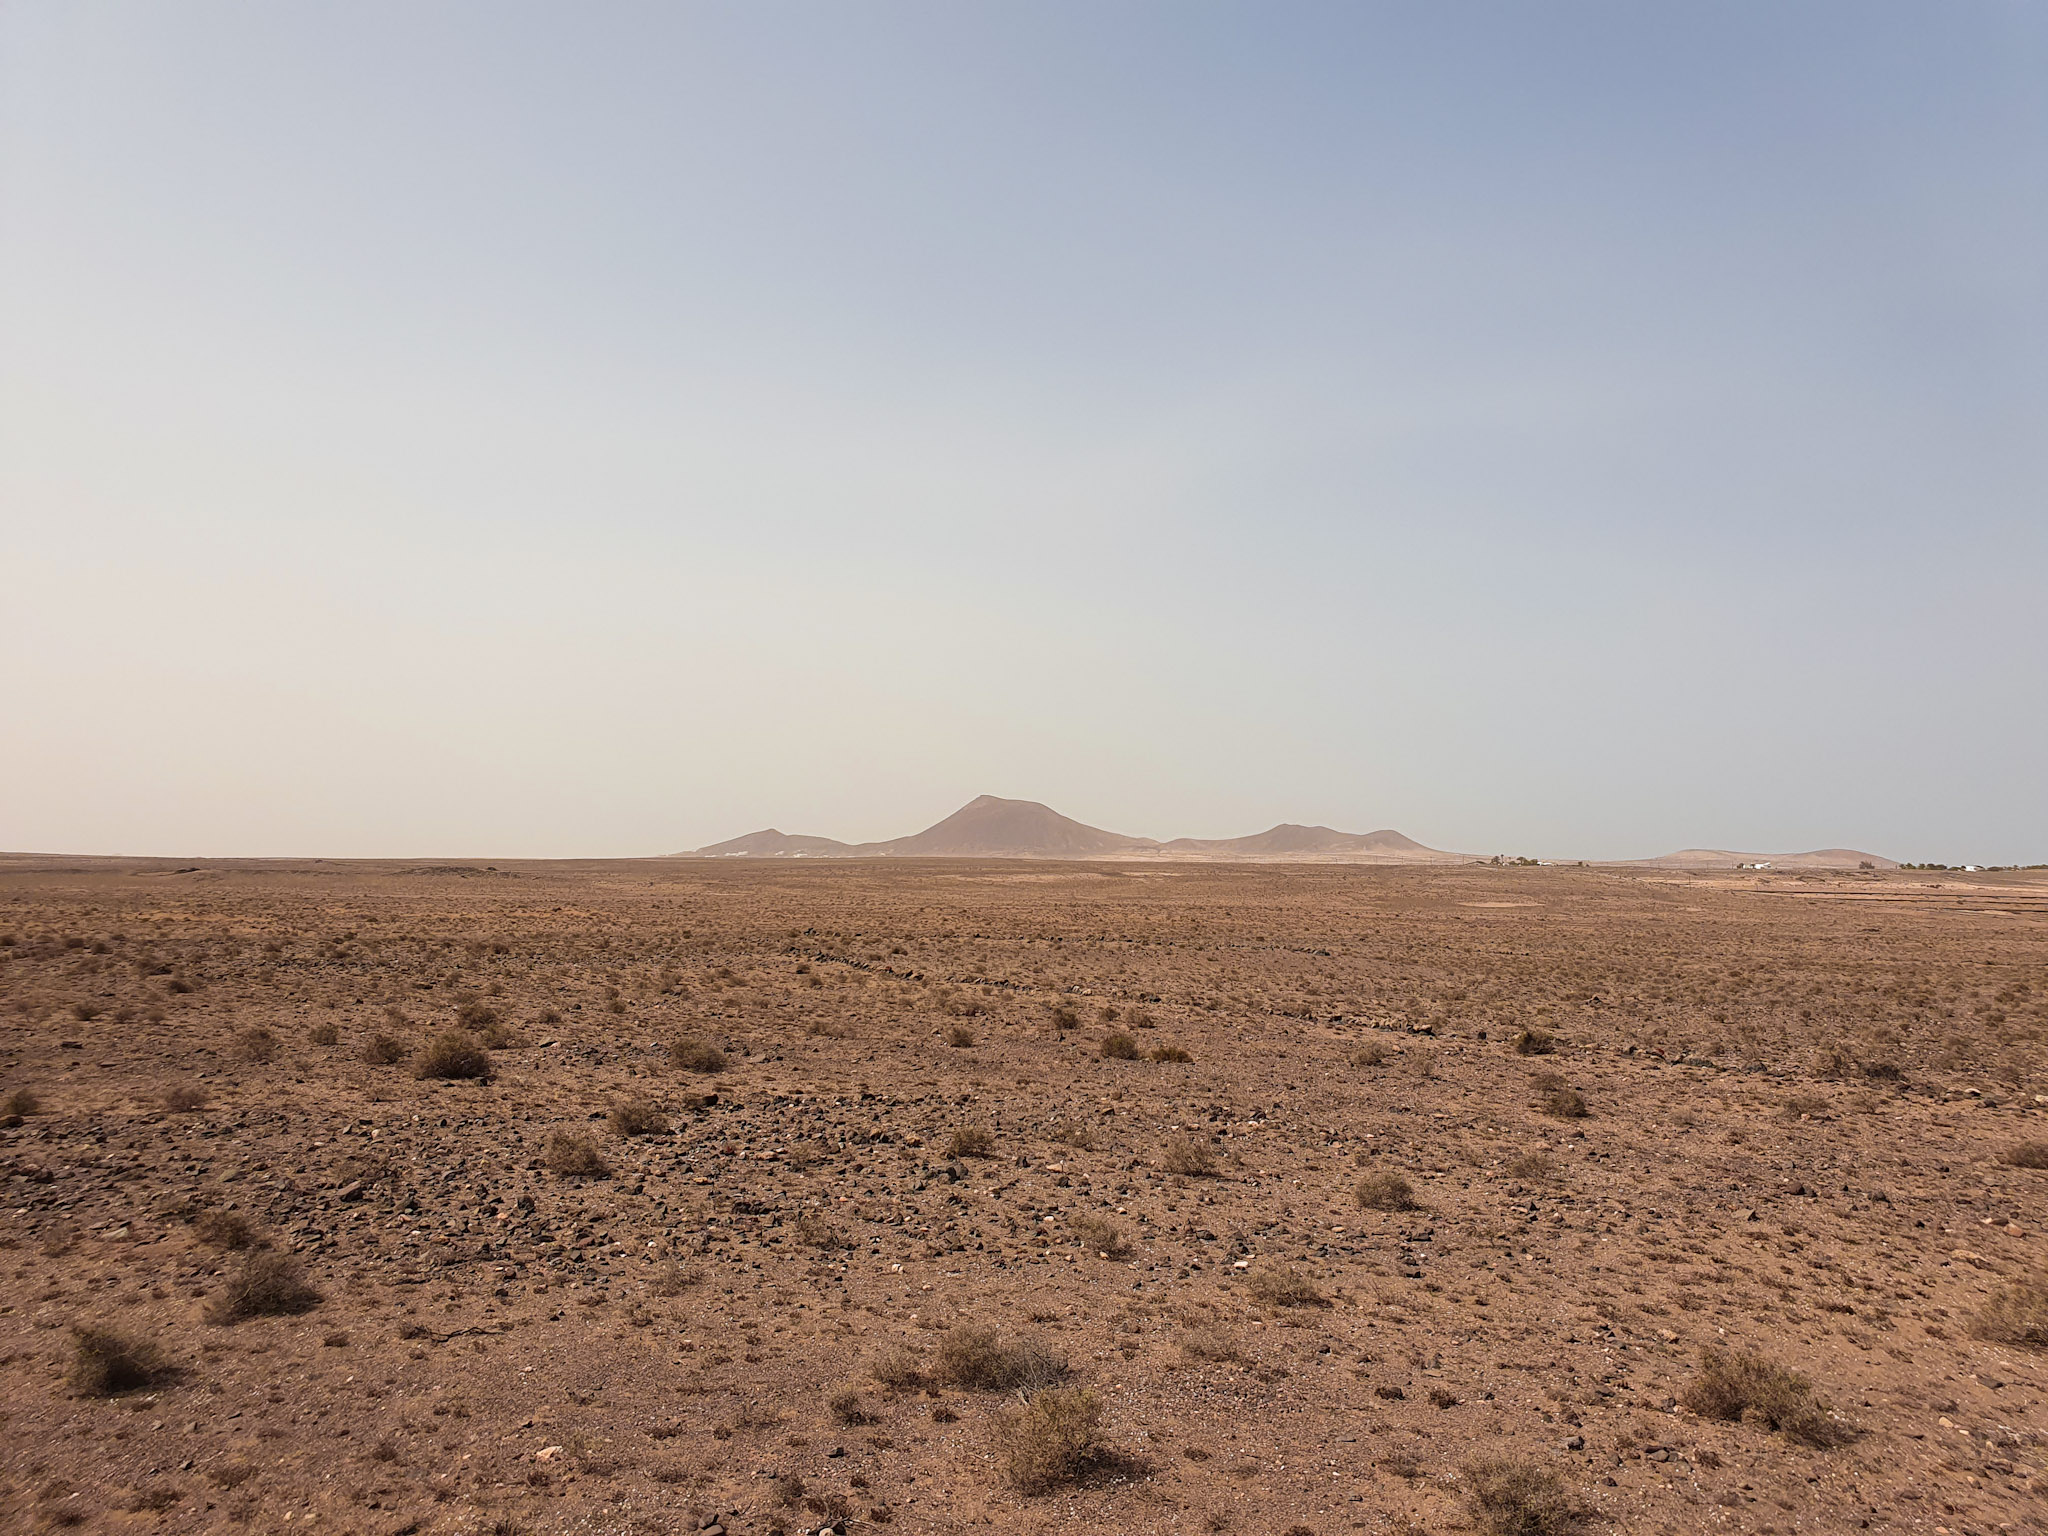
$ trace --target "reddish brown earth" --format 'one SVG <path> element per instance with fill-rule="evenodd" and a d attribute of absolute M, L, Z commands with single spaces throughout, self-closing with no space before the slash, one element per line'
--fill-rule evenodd
<path fill-rule="evenodd" d="M 2047 1173 L 2001 1160 L 2047 1132 L 2048 886 L 2027 875 L 1712 875 L 1565 869 L 690 862 L 468 866 L 14 859 L 0 862 L 0 1093 L 34 1096 L 0 1135 L 0 1529 L 513 1532 L 850 1529 L 1299 1533 L 1475 1530 L 1469 1469 L 1503 1456 L 1555 1478 L 1567 1510 L 1544 1529 L 1765 1532 L 2038 1530 L 2048 1483 L 2042 1357 L 1971 1333 L 1993 1292 L 2041 1272 Z M 1047 1493 L 1012 1488 L 995 1453 L 1010 1394 L 875 1379 L 892 1351 L 933 1373 L 944 1331 L 966 1319 L 1042 1340 L 1103 1407 L 1103 1451 Z M 1686 1408 L 1705 1347 L 1761 1351 L 1811 1378 L 1833 1448 Z M 208 1322 L 244 1255 L 217 1247 L 225 1212 L 300 1264 L 323 1298 L 303 1314 Z M 141 1389 L 99 1398 L 71 1385 L 75 1328 L 98 1324 L 155 1342 L 172 1369 Z M 489 1082 L 428 1080 L 363 1057 L 380 1032 L 417 1055 L 461 1010 L 495 1039 Z M 557 1131 L 592 1134 L 610 1177 L 550 1172 L 543 1147 Z M 1361 1210 L 1353 1188 L 1385 1170 L 1411 1180 L 1419 1210 Z M 636 1096 L 667 1110 L 672 1131 L 622 1138 L 601 1117 Z M 668 1046 L 692 1037 L 723 1047 L 730 1070 L 707 1076 L 668 1065 Z M 1167 1171 L 1176 1133 L 1213 1149 L 1213 1177 Z M 1585 1118 L 1550 1114 L 1546 1071 L 1584 1097 Z M 986 1130 L 992 1156 L 948 1157 L 959 1129 Z M 1554 1034 L 1554 1055 L 1517 1055 L 1521 1029 Z M 1140 1059 L 1101 1057 L 1126 1030 Z"/>

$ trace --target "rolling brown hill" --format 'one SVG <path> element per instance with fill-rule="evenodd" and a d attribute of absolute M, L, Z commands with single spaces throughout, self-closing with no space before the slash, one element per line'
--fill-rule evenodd
<path fill-rule="evenodd" d="M 1263 833 L 1232 839 L 1177 839 L 1161 845 L 1164 852 L 1214 857 L 1287 860 L 1331 860 L 1408 863 L 1465 862 L 1472 856 L 1431 849 L 1390 828 L 1363 834 L 1342 833 L 1328 827 L 1280 824 Z"/>
<path fill-rule="evenodd" d="M 816 857 L 844 856 L 853 852 L 852 845 L 825 837 L 785 834 L 776 829 L 770 828 L 695 850 L 695 856 Z M 693 856 L 687 853 L 672 856 L 679 857 Z"/>
<path fill-rule="evenodd" d="M 771 828 L 705 847 L 675 857 L 901 857 L 1089 859 L 1169 858 L 1179 860 L 1411 863 L 1463 862 L 1472 856 L 1431 849 L 1392 829 L 1352 835 L 1324 827 L 1282 823 L 1262 833 L 1234 839 L 1177 839 L 1169 843 L 1102 830 L 1063 816 L 1042 803 L 983 795 L 929 828 L 901 838 L 854 845 L 823 837 L 790 835 Z"/>
<path fill-rule="evenodd" d="M 1694 848 L 1648 859 L 1614 862 L 1634 867 L 1704 870 L 1732 870 L 1747 865 L 1765 865 L 1782 870 L 1856 869 L 1865 864 L 1880 870 L 1898 869 L 1898 862 L 1871 853 L 1839 848 L 1782 854 L 1765 854 Z"/>
<path fill-rule="evenodd" d="M 1112 833 L 1074 821 L 1040 803 L 983 795 L 933 826 L 917 834 L 885 842 L 857 845 L 855 854 L 912 857 L 1010 857 L 1076 859 L 1125 855 L 1156 850 L 1160 846 L 1153 840 Z"/>

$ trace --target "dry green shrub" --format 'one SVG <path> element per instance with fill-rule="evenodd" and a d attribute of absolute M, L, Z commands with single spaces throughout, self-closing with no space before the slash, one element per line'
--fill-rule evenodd
<path fill-rule="evenodd" d="M 638 1096 L 614 1103 L 606 1116 L 612 1132 L 622 1137 L 644 1136 L 664 1133 L 670 1130 L 669 1118 L 653 1103 L 644 1097 Z"/>
<path fill-rule="evenodd" d="M 1037 1392 L 1024 1404 L 997 1417 L 994 1442 L 1007 1481 L 1021 1493 L 1039 1494 L 1073 1481 L 1085 1474 L 1102 1454 L 1101 1422 L 1103 1411 L 1098 1397 L 1083 1389 L 1054 1389 Z"/>
<path fill-rule="evenodd" d="M 1774 1430 L 1801 1444 L 1824 1449 L 1844 1443 L 1854 1434 L 1850 1427 L 1833 1418 L 1814 1394 L 1808 1378 L 1753 1353 L 1734 1355 L 1708 1348 L 1702 1352 L 1700 1371 L 1679 1396 L 1685 1407 L 1705 1419 L 1756 1424 Z"/>
<path fill-rule="evenodd" d="M 849 1384 L 835 1389 L 827 1399 L 827 1407 L 835 1423 L 845 1427 L 859 1427 L 878 1423 L 878 1416 L 868 1410 L 857 1386 Z"/>
<path fill-rule="evenodd" d="M 1313 1282 L 1290 1266 L 1257 1265 L 1248 1273 L 1249 1288 L 1254 1298 L 1264 1305 L 1272 1307 L 1325 1306 L 1330 1304 Z"/>
<path fill-rule="evenodd" d="M 2031 1141 L 2018 1143 L 2006 1149 L 2001 1158 L 2004 1163 L 2010 1166 L 2027 1169 L 2048 1169 L 2048 1142 Z"/>
<path fill-rule="evenodd" d="M 1556 1043 L 1553 1035 L 1539 1028 L 1524 1028 L 1518 1032 L 1513 1042 L 1513 1047 L 1517 1054 L 1525 1056 L 1549 1055 L 1555 1051 Z"/>
<path fill-rule="evenodd" d="M 1105 1060 L 1138 1060 L 1141 1053 L 1133 1035 L 1117 1030 L 1105 1037 L 1099 1044 L 1099 1055 Z"/>
<path fill-rule="evenodd" d="M 898 1347 L 883 1355 L 870 1366 L 870 1372 L 878 1383 L 892 1393 L 905 1393 L 921 1389 L 926 1384 L 927 1376 L 920 1358 L 913 1350 Z"/>
<path fill-rule="evenodd" d="M 557 1130 L 549 1134 L 544 1151 L 544 1160 L 549 1170 L 559 1175 L 571 1177 L 610 1177 L 611 1169 L 594 1140 L 584 1133 Z"/>
<path fill-rule="evenodd" d="M 945 1039 L 948 1046 L 954 1048 L 967 1048 L 976 1045 L 976 1033 L 968 1026 L 961 1024 L 954 1024 L 945 1030 Z"/>
<path fill-rule="evenodd" d="M 804 1246 L 821 1249 L 840 1249 L 852 1246 L 846 1231 L 818 1215 L 807 1215 L 797 1220 L 792 1232 L 798 1242 Z"/>
<path fill-rule="evenodd" d="M 259 1251 L 250 1255 L 210 1302 L 206 1312 L 208 1322 L 224 1325 L 259 1316 L 298 1315 L 310 1310 L 321 1302 L 321 1293 L 307 1281 L 297 1262 L 284 1255 Z"/>
<path fill-rule="evenodd" d="M 472 999 L 459 1004 L 456 1015 L 457 1025 L 465 1031 L 478 1033 L 500 1023 L 499 1015 L 495 1009 L 479 1000 Z"/>
<path fill-rule="evenodd" d="M 1549 1090 L 1542 1101 L 1544 1112 L 1556 1118 L 1567 1119 L 1586 1118 L 1589 1110 L 1585 1099 L 1578 1091 L 1567 1087 Z"/>
<path fill-rule="evenodd" d="M 985 1125 L 972 1124 L 956 1128 L 951 1134 L 947 1147 L 948 1155 L 955 1158 L 986 1158 L 994 1155 L 996 1142 L 993 1132 Z"/>
<path fill-rule="evenodd" d="M 374 1065 L 393 1065 L 405 1060 L 410 1053 L 410 1048 L 401 1040 L 389 1034 L 379 1033 L 372 1036 L 364 1045 L 361 1055 L 365 1062 Z"/>
<path fill-rule="evenodd" d="M 1156 1063 L 1190 1063 L 1193 1059 L 1192 1054 L 1178 1045 L 1162 1044 L 1154 1047 L 1147 1055 L 1149 1060 Z"/>
<path fill-rule="evenodd" d="M 339 1031 L 336 1025 L 330 1022 L 314 1026 L 308 1033 L 309 1043 L 318 1046 L 333 1046 L 339 1043 Z"/>
<path fill-rule="evenodd" d="M 488 1079 L 490 1071 L 490 1061 L 487 1050 L 475 1036 L 458 1029 L 451 1029 L 436 1036 L 423 1050 L 414 1065 L 414 1076 L 424 1079 Z"/>
<path fill-rule="evenodd" d="M 670 1259 L 658 1265 L 648 1284 L 650 1293 L 658 1297 L 674 1297 L 697 1282 L 698 1277 L 680 1262 Z"/>
<path fill-rule="evenodd" d="M 1564 1536 L 1579 1526 L 1566 1487 L 1557 1475 L 1529 1460 L 1503 1457 L 1475 1461 L 1464 1470 L 1467 1508 L 1475 1528 L 1485 1536 Z"/>
<path fill-rule="evenodd" d="M 1404 1176 L 1389 1169 L 1367 1174 L 1355 1188 L 1355 1199 L 1360 1208 L 1388 1212 L 1413 1211 L 1417 1206 L 1412 1186 Z"/>
<path fill-rule="evenodd" d="M 144 1389 L 164 1379 L 170 1373 L 168 1364 L 157 1344 L 140 1336 L 102 1327 L 85 1325 L 73 1328 L 73 1359 L 66 1379 L 73 1390 L 86 1396 L 108 1396 Z"/>
<path fill-rule="evenodd" d="M 1062 1380 L 1069 1370 L 1066 1362 L 1043 1341 L 1029 1335 L 1003 1339 L 993 1327 L 963 1323 L 948 1330 L 938 1343 L 936 1374 L 943 1380 L 968 1390 L 989 1391 L 1032 1390 Z"/>
<path fill-rule="evenodd" d="M 1052 1122 L 1048 1129 L 1049 1136 L 1057 1142 L 1083 1150 L 1092 1150 L 1096 1144 L 1096 1135 L 1094 1126 L 1084 1119 L 1069 1115 L 1063 1115 Z"/>
<path fill-rule="evenodd" d="M 1192 1177 L 1214 1176 L 1216 1172 L 1216 1153 L 1207 1141 L 1199 1141 L 1185 1134 L 1176 1132 L 1168 1138 L 1162 1153 L 1162 1165 L 1168 1173 Z"/>
<path fill-rule="evenodd" d="M 164 1095 L 164 1103 L 167 1110 L 173 1113 L 184 1113 L 195 1112 L 204 1108 L 210 1100 L 209 1091 L 203 1086 L 195 1084 L 181 1084 L 169 1088 Z"/>
<path fill-rule="evenodd" d="M 1555 1167 L 1548 1153 L 1537 1151 L 1521 1155 L 1506 1165 L 1506 1173 L 1515 1178 L 1531 1181 L 1549 1181 L 1556 1177 Z"/>
<path fill-rule="evenodd" d="M 1098 1215 L 1083 1213 L 1070 1217 L 1068 1224 L 1086 1249 L 1106 1259 L 1120 1259 L 1129 1255 L 1131 1248 L 1125 1235 L 1112 1221 Z"/>
<path fill-rule="evenodd" d="M 1220 1363 L 1243 1359 L 1242 1351 L 1234 1336 L 1220 1326 L 1207 1325 L 1190 1329 L 1179 1341 L 1182 1351 L 1191 1359 L 1211 1363 Z"/>
<path fill-rule="evenodd" d="M 200 1214 L 192 1224 L 193 1235 L 201 1242 L 221 1250 L 238 1251 L 257 1246 L 257 1233 L 253 1225 L 238 1212 L 209 1210 Z"/>
<path fill-rule="evenodd" d="M 668 1058 L 671 1066 L 700 1074 L 715 1074 L 724 1072 L 729 1064 L 724 1052 L 706 1041 L 692 1037 L 678 1040 L 671 1046 Z"/>
<path fill-rule="evenodd" d="M 1991 1342 L 2035 1348 L 2048 1348 L 2048 1281 L 2024 1280 L 1996 1286 L 1972 1320 L 1970 1331 L 1973 1336 Z"/>
<path fill-rule="evenodd" d="M 269 1029 L 262 1026 L 255 1026 L 239 1033 L 236 1039 L 236 1052 L 242 1060 L 255 1064 L 267 1063 L 276 1056 L 278 1048 L 277 1036 Z"/>
<path fill-rule="evenodd" d="M 1353 1067 L 1368 1068 L 1382 1067 L 1387 1059 L 1387 1053 L 1384 1047 L 1377 1042 L 1365 1042 L 1349 1053 L 1348 1061 Z"/>

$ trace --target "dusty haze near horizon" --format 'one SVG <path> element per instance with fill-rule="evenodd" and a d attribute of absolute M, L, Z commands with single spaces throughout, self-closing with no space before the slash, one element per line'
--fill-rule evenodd
<path fill-rule="evenodd" d="M 1853 846 L 1915 861 L 2047 859 L 2048 525 L 2048 16 L 2024 6 L 1737 5 L 1690 17 L 1618 7 L 1130 6 L 345 6 L 13 4 L 0 13 L 0 655 L 0 848 L 186 855 L 655 855 L 770 825 L 862 842 L 925 825 L 980 792 L 1040 800 L 1085 823 L 1149 837 L 1234 837 L 1284 821 L 1402 832 L 1432 847 L 1575 858 Z"/>

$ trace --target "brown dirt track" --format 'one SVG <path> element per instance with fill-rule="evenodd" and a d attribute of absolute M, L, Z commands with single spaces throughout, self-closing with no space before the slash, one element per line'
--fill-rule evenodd
<path fill-rule="evenodd" d="M 1563 869 L 647 862 L 477 865 L 14 859 L 0 861 L 0 1092 L 36 1099 L 0 1136 L 1 1528 L 143 1531 L 552 1532 L 848 1529 L 1308 1533 L 1474 1530 L 1472 1465 L 1507 1456 L 1554 1474 L 1584 1531 L 2041 1530 L 2047 1485 L 2041 1356 L 1970 1331 L 1994 1288 L 2041 1274 L 2048 1172 L 2001 1159 L 2047 1134 L 2048 890 L 2035 875 L 1709 875 Z M 1104 1451 L 1040 1494 L 1010 1487 L 995 1454 L 1017 1393 L 876 1379 L 876 1366 L 906 1348 L 929 1379 L 946 1329 L 966 1320 L 1041 1339 L 1102 1404 Z M 1683 1407 L 1705 1348 L 1760 1351 L 1809 1375 L 1844 1443 L 1829 1449 Z M 324 1299 L 302 1314 L 207 1321 L 244 1255 L 218 1247 L 224 1212 L 301 1265 Z M 86 1397 L 68 1382 L 77 1326 L 146 1335 L 172 1367 L 142 1390 Z M 362 1053 L 382 1033 L 417 1055 L 462 1010 L 496 1039 L 489 1082 L 425 1080 Z M 553 1132 L 591 1135 L 610 1177 L 550 1172 Z M 1361 1209 L 1354 1186 L 1385 1170 L 1411 1181 L 1419 1210 Z M 673 1130 L 624 1138 L 602 1117 L 635 1096 L 666 1110 Z M 689 1037 L 723 1048 L 730 1070 L 708 1076 L 669 1066 L 668 1047 Z M 1213 1149 L 1215 1177 L 1166 1170 L 1177 1133 Z M 990 1131 L 993 1156 L 948 1158 L 961 1127 Z M 1554 1054 L 1517 1055 L 1520 1029 L 1553 1033 Z M 1584 1096 L 1584 1119 L 1545 1110 L 1560 1086 Z M 1098 1054 L 1112 1031 L 1132 1034 L 1140 1060 Z"/>

